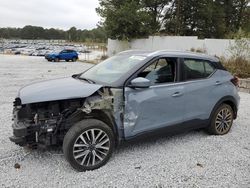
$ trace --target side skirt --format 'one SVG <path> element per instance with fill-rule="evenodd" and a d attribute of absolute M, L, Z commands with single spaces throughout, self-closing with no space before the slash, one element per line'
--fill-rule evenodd
<path fill-rule="evenodd" d="M 209 119 L 205 120 L 195 119 L 193 120 L 187 121 L 180 124 L 177 124 L 154 130 L 146 131 L 130 137 L 126 137 L 125 140 L 127 141 L 147 138 L 152 137 L 156 137 L 169 136 L 174 135 L 193 130 L 207 127 L 209 125 L 210 121 Z"/>

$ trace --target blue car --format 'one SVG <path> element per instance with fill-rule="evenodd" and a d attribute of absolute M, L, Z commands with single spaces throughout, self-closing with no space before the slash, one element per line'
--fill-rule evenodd
<path fill-rule="evenodd" d="M 45 55 L 45 59 L 47 59 L 49 61 L 59 62 L 60 60 L 64 60 L 68 62 L 68 61 L 72 61 L 74 62 L 78 59 L 78 55 L 76 51 L 72 50 L 62 50 L 62 51 L 58 53 L 54 53 Z"/>
<path fill-rule="evenodd" d="M 55 79 L 31 84 L 21 88 L 14 102 L 13 119 L 13 135 L 10 140 L 21 146 L 44 147 L 53 145 L 62 146 L 65 157 L 72 167 L 79 171 L 93 170 L 102 166 L 108 161 L 116 146 L 120 143 L 143 135 L 150 136 L 157 132 L 163 135 L 203 128 L 210 134 L 217 135 L 223 135 L 229 132 L 236 118 L 240 99 L 238 93 L 238 78 L 231 75 L 221 64 L 217 58 L 200 54 L 185 52 L 161 51 L 152 52 L 136 51 L 124 51 L 96 65 L 84 72 L 67 78 Z"/>

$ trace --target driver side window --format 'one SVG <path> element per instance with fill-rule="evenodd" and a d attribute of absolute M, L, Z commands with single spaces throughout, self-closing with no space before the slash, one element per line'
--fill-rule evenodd
<path fill-rule="evenodd" d="M 160 84 L 174 82 L 176 79 L 176 58 L 160 58 L 155 61 L 138 74 L 138 77 L 143 77 L 151 81 L 151 85 L 155 85 Z"/>

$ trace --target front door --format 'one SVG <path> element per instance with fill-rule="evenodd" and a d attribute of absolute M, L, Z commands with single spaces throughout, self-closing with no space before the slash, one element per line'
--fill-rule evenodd
<path fill-rule="evenodd" d="M 67 59 L 67 57 L 68 55 L 66 50 L 62 50 L 64 51 L 60 52 L 60 59 Z"/>
<path fill-rule="evenodd" d="M 177 58 L 159 58 L 153 62 L 147 67 L 136 75 L 138 77 L 143 77 L 151 81 L 151 86 L 148 88 L 135 88 L 125 87 L 125 101 L 124 124 L 124 130 L 126 138 L 134 136 L 138 134 L 154 130 L 168 126 L 182 123 L 183 119 L 184 105 L 184 99 L 183 86 L 179 85 L 176 82 L 177 73 L 176 69 L 177 65 Z"/>

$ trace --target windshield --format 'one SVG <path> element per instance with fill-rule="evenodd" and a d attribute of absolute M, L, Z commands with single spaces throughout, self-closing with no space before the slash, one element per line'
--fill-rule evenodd
<path fill-rule="evenodd" d="M 119 56 L 114 56 L 102 62 L 83 73 L 79 78 L 82 79 L 87 79 L 97 83 L 99 82 L 109 84 L 111 84 L 117 81 L 123 76 L 130 70 L 134 68 L 137 64 L 146 58 L 146 56 L 132 55 L 117 55 Z"/>

